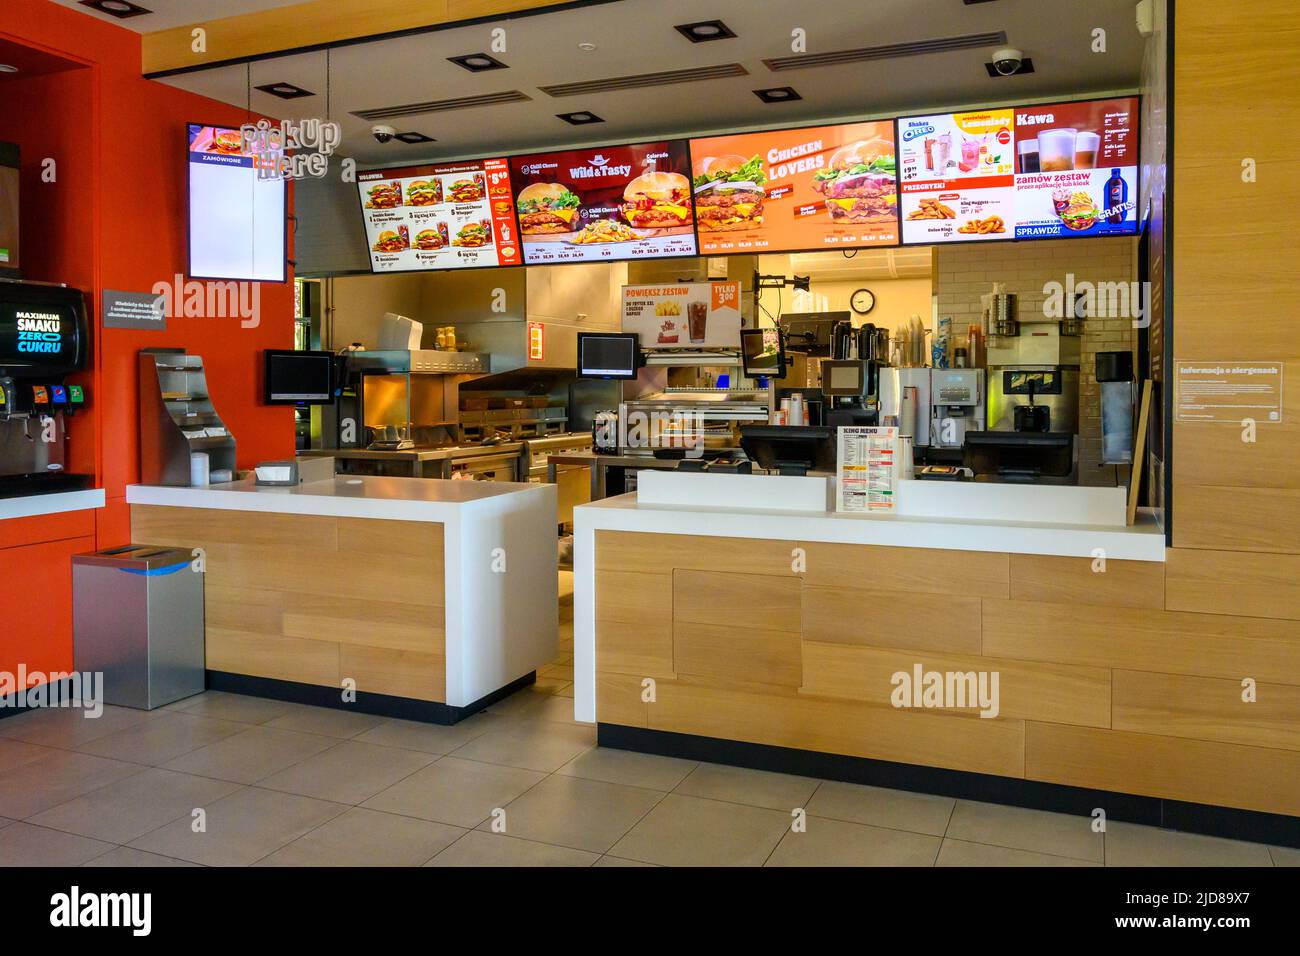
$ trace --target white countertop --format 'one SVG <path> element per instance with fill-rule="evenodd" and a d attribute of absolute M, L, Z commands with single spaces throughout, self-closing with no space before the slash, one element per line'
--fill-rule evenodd
<path fill-rule="evenodd" d="M 0 499 L 0 520 L 14 518 L 38 516 L 101 508 L 105 506 L 105 493 L 103 489 L 88 489 L 83 490 Z"/>
<path fill-rule="evenodd" d="M 1108 559 L 1164 562 L 1166 538 L 1150 512 L 1140 511 L 1134 527 L 1033 521 L 985 520 L 951 517 L 850 514 L 846 513 L 644 504 L 639 502 L 636 492 L 575 507 L 575 523 L 579 528 L 749 538 L 1088 557 L 1101 548 Z"/>
<path fill-rule="evenodd" d="M 540 484 L 366 476 L 337 476 L 330 480 L 290 486 L 258 486 L 252 479 L 203 487 L 131 485 L 125 490 L 128 504 L 396 520 L 444 521 L 453 514 L 512 495 L 546 494 L 550 486 Z"/>

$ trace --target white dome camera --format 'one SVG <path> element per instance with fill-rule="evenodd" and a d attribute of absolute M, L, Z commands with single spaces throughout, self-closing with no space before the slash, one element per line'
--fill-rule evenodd
<path fill-rule="evenodd" d="M 372 135 L 376 141 L 382 144 L 390 142 L 396 135 L 396 131 L 394 127 L 383 125 L 378 125 L 371 128 Z"/>
<path fill-rule="evenodd" d="M 992 55 L 992 62 L 995 69 L 1000 75 L 1007 76 L 1015 74 L 1021 67 L 1023 60 L 1023 55 L 1020 50 L 1013 48 L 1001 48 L 994 51 Z"/>

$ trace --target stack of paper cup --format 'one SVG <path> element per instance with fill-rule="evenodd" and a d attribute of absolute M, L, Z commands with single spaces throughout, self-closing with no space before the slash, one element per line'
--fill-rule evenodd
<path fill-rule="evenodd" d="M 193 452 L 191 456 L 191 486 L 207 486 L 209 482 L 209 455 L 205 452 Z"/>

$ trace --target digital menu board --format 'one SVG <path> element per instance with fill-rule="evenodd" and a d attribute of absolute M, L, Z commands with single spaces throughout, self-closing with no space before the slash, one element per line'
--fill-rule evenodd
<path fill-rule="evenodd" d="M 902 239 L 909 243 L 931 243 L 1013 238 L 1015 190 L 1014 173 L 1014 110 L 1008 108 L 900 118 L 898 122 Z"/>
<path fill-rule="evenodd" d="M 372 269 L 375 273 L 520 265 L 521 258 L 516 237 L 508 166 L 504 159 L 485 159 L 438 165 L 432 164 L 358 172 L 357 181 Z"/>
<path fill-rule="evenodd" d="M 897 245 L 899 240 L 894 130 L 892 120 L 844 125 L 757 132 L 691 140 L 693 198 L 701 255 Z"/>
<path fill-rule="evenodd" d="M 1015 238 L 1050 238 L 1137 233 L 1138 99 L 1133 97 L 1024 107 L 1015 110 L 1016 167 L 1015 172 Z"/>
<path fill-rule="evenodd" d="M 252 155 L 244 146 L 240 129 L 187 123 L 188 213 L 189 276 L 196 279 L 285 282 L 286 278 L 286 190 L 283 178 L 259 178 Z"/>
<path fill-rule="evenodd" d="M 690 157 L 685 139 L 520 156 L 508 160 L 525 264 L 555 264 L 585 261 L 612 261 L 697 254 L 690 194 Z"/>
<path fill-rule="evenodd" d="M 920 244 L 991 239 L 1029 239 L 1136 233 L 1138 100 L 1133 97 L 899 118 L 900 194 L 903 242 Z"/>

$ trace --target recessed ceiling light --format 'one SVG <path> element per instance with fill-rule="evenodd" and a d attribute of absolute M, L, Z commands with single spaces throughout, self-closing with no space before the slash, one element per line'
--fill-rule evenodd
<path fill-rule="evenodd" d="M 579 111 L 568 113 L 556 114 L 558 118 L 572 125 L 584 125 L 604 122 L 604 119 L 589 111 Z"/>
<path fill-rule="evenodd" d="M 108 15 L 123 19 L 152 13 L 154 11 L 124 0 L 79 0 L 80 4 Z"/>
<path fill-rule="evenodd" d="M 1011 76 L 1030 74 L 1035 72 L 1034 64 L 1030 57 L 1024 57 L 1021 62 L 1019 67 L 1012 73 L 1003 73 L 998 70 L 993 62 L 986 62 L 985 64 L 988 75 L 993 78 L 1001 78 Z"/>
<path fill-rule="evenodd" d="M 674 29 L 693 42 L 704 42 L 729 38 L 736 38 L 736 34 L 720 20 L 711 20 L 687 24 L 676 25 Z"/>
<path fill-rule="evenodd" d="M 314 96 L 315 94 L 291 83 L 282 82 L 264 85 L 258 85 L 255 89 L 283 99 L 291 99 Z"/>
<path fill-rule="evenodd" d="M 579 50 L 583 52 L 594 52 L 597 48 L 596 44 L 588 41 L 584 41 L 577 44 Z"/>
<path fill-rule="evenodd" d="M 395 134 L 394 138 L 408 144 L 416 144 L 436 141 L 435 139 L 424 134 L 412 131 Z"/>
<path fill-rule="evenodd" d="M 764 103 L 776 103 L 796 101 L 802 99 L 801 95 L 791 87 L 779 87 L 753 90 L 754 94 Z"/>
<path fill-rule="evenodd" d="M 0 73 L 10 73 L 10 74 L 19 72 L 19 68 L 13 65 L 0 63 Z"/>
<path fill-rule="evenodd" d="M 471 54 L 448 58 L 450 62 L 454 63 L 471 72 L 481 72 L 508 68 L 506 64 L 485 53 Z"/>

